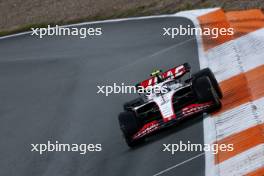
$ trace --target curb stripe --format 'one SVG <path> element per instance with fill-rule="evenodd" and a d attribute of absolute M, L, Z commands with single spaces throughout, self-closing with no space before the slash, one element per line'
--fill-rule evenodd
<path fill-rule="evenodd" d="M 241 105 L 250 101 L 252 101 L 260 98 L 264 96 L 264 65 L 263 65 L 244 73 L 238 75 L 226 80 L 221 82 L 220 85 L 224 95 L 224 99 L 222 101 L 223 106 L 220 112 L 217 113 L 220 113 L 226 111 Z"/>
<path fill-rule="evenodd" d="M 260 9 L 253 9 L 252 10 L 234 11 L 228 12 L 225 14 L 229 22 L 231 27 L 234 28 L 235 32 L 235 36 L 233 37 L 237 38 L 247 34 L 263 27 L 264 25 L 264 16 Z"/>
<path fill-rule="evenodd" d="M 264 124 L 260 125 L 258 125 L 245 130 L 236 134 L 234 134 L 216 142 L 217 145 L 226 144 L 224 145 L 233 144 L 234 146 L 234 151 L 230 151 L 226 152 L 219 150 L 218 154 L 215 157 L 215 164 L 218 164 L 234 156 L 258 145 L 264 143 L 264 136 L 262 135 L 263 133 Z"/>
<path fill-rule="evenodd" d="M 258 101 L 254 101 L 256 102 L 250 102 L 225 112 L 221 114 L 216 117 L 212 116 L 211 118 L 214 119 L 215 125 L 216 138 L 215 139 L 212 143 L 218 140 L 221 140 L 229 136 L 240 132 L 244 130 L 262 123 L 258 123 L 261 122 L 261 117 L 256 113 L 260 112 L 253 109 L 254 104 L 257 104 Z M 262 103 L 260 100 L 260 104 Z M 259 108 L 257 105 L 256 106 Z M 238 124 L 239 121 L 239 126 Z"/>
<path fill-rule="evenodd" d="M 222 104 L 223 105 L 221 111 L 217 113 L 219 113 L 224 112 L 231 109 L 250 101 L 251 100 L 250 91 L 250 90 L 247 85 L 247 80 L 245 74 L 242 73 L 227 80 L 221 82 L 220 84 L 221 90 L 222 88 L 224 99 L 223 97 Z"/>
<path fill-rule="evenodd" d="M 264 174 L 264 167 L 260 168 L 250 173 L 246 174 L 246 176 L 263 176 Z"/>
<path fill-rule="evenodd" d="M 197 17 L 200 23 L 201 29 L 220 27 L 225 28 L 234 27 L 234 35 L 229 37 L 220 36 L 218 40 L 212 38 L 212 36 L 207 37 L 203 35 L 198 44 L 203 44 L 203 49 L 198 51 L 204 52 L 198 56 L 205 56 L 199 58 L 202 68 L 208 67 L 211 68 L 220 84 L 224 94 L 223 107 L 220 111 L 204 119 L 204 139 L 205 143 L 218 144 L 234 144 L 234 151 L 228 152 L 219 151 L 217 155 L 207 152 L 205 153 L 206 165 L 205 176 L 233 176 L 244 175 L 255 171 L 258 176 L 264 176 L 264 172 L 259 168 L 263 168 L 264 162 L 264 105 L 264 53 L 263 55 L 264 43 L 263 37 L 264 35 L 264 16 L 261 11 L 257 9 L 251 10 L 236 11 L 224 13 L 223 11 L 218 9 L 213 12 Z"/>
<path fill-rule="evenodd" d="M 217 165 L 216 165 L 218 172 L 217 176 L 239 176 L 245 175 L 262 167 L 263 167 L 264 155 L 263 144 L 251 148 L 241 153 L 235 157 L 233 157 Z M 259 176 L 263 176 L 263 172 L 262 175 L 257 175 Z M 216 176 L 217 175 L 210 175 L 212 176 Z"/>
<path fill-rule="evenodd" d="M 198 17 L 202 30 L 205 31 L 205 28 L 208 28 L 212 30 L 214 28 L 225 28 L 226 30 L 230 27 L 234 29 L 234 34 L 233 36 L 229 35 L 219 35 L 216 39 L 215 37 L 214 39 L 212 35 L 206 36 L 202 36 L 204 50 L 206 51 L 217 46 L 229 41 L 237 38 L 252 32 L 264 27 L 264 16 L 261 10 L 255 9 L 251 10 L 237 11 L 233 11 L 225 13 L 223 10 L 219 9 L 219 10 L 214 11 L 204 15 Z"/>
<path fill-rule="evenodd" d="M 205 28 L 209 28 L 212 32 L 213 28 L 224 28 L 226 29 L 230 27 L 230 25 L 227 20 L 225 14 L 223 10 L 220 9 L 212 12 L 198 17 L 198 19 L 200 23 L 200 25 L 203 31 L 205 31 Z M 233 39 L 233 36 L 229 35 L 220 35 L 216 38 L 215 39 L 213 35 L 203 35 L 202 37 L 204 50 L 206 51 L 214 47 L 224 43 Z"/>

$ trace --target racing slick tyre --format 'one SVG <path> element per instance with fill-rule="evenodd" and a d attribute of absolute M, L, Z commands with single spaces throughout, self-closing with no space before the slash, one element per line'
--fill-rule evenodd
<path fill-rule="evenodd" d="M 194 79 L 197 79 L 204 76 L 207 76 L 210 80 L 219 98 L 221 99 L 223 98 L 223 94 L 219 85 L 212 71 L 210 70 L 212 69 L 206 68 L 204 69 L 203 69 L 193 75 Z"/>
<path fill-rule="evenodd" d="M 212 109 L 211 107 L 208 111 L 208 112 L 212 112 L 217 110 L 221 108 L 221 104 L 222 105 L 217 93 L 211 81 L 208 76 L 204 76 L 196 79 L 193 83 L 193 88 L 197 98 L 199 102 L 199 103 L 203 103 L 212 101 L 213 103 Z"/>
<path fill-rule="evenodd" d="M 144 138 L 142 138 L 135 140 L 132 139 L 133 136 L 142 126 L 139 120 L 134 113 L 130 111 L 126 111 L 128 112 L 123 112 L 119 114 L 119 119 L 118 117 L 120 127 L 123 134 L 125 138 L 126 142 L 129 147 L 134 147 L 139 144 L 143 142 L 144 142 Z"/>
<path fill-rule="evenodd" d="M 123 105 L 123 109 L 127 111 L 132 110 L 130 109 L 136 106 L 138 106 L 144 103 L 143 99 L 141 98 L 137 98 L 133 100 L 128 102 Z"/>

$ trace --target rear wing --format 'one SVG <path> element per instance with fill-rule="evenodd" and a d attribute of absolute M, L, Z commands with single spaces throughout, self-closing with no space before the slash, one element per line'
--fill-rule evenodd
<path fill-rule="evenodd" d="M 188 72 L 190 71 L 190 65 L 187 63 L 183 63 L 185 64 L 180 65 L 168 70 L 167 71 L 162 73 L 163 80 L 164 79 L 178 79 L 184 75 Z M 136 87 L 138 87 L 140 86 L 146 89 L 146 88 L 150 86 L 155 86 L 153 85 L 157 84 L 158 78 L 156 77 L 152 77 L 150 78 L 145 80 L 137 84 Z"/>

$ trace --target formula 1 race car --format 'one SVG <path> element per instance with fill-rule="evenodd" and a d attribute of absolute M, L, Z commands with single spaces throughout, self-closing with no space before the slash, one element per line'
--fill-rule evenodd
<path fill-rule="evenodd" d="M 176 124 L 187 117 L 196 116 L 200 114 L 213 112 L 221 108 L 221 104 L 220 100 L 223 96 L 222 92 L 214 75 L 210 69 L 206 68 L 192 75 L 190 69 L 188 62 L 164 72 L 157 70 L 152 72 L 150 78 L 136 85 L 139 93 L 140 97 L 124 104 L 124 112 L 119 114 L 119 123 L 125 139 L 128 146 L 133 147 L 144 141 L 147 136 L 159 130 Z"/>

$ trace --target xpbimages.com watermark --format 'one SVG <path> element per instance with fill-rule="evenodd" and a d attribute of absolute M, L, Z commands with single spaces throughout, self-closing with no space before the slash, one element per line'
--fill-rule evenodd
<path fill-rule="evenodd" d="M 224 152 L 230 152 L 234 150 L 234 145 L 232 144 L 216 144 L 218 143 L 210 144 L 196 144 L 192 143 L 189 141 L 187 141 L 187 143 L 182 142 L 184 141 L 179 141 L 179 143 L 169 144 L 163 144 L 163 152 L 168 152 L 172 154 L 172 155 L 177 154 L 175 153 L 179 151 L 184 152 L 188 151 L 191 152 L 195 151 L 206 152 L 210 152 L 214 154 L 217 154 L 219 151 Z"/>
<path fill-rule="evenodd" d="M 181 25 L 178 26 L 180 27 L 169 27 L 163 28 L 163 36 L 167 37 L 174 38 L 177 36 L 186 36 L 184 35 L 193 36 L 198 36 L 196 35 L 205 36 L 212 36 L 212 38 L 217 38 L 220 36 L 230 36 L 234 35 L 234 28 L 211 28 L 203 27 L 205 28 L 196 27 L 192 27 L 189 25 L 185 26 Z"/>
<path fill-rule="evenodd" d="M 98 27 L 97 28 L 89 27 L 90 28 L 82 27 L 78 27 L 80 28 L 74 27 L 61 27 L 57 25 L 53 27 L 52 28 L 49 24 L 47 27 L 48 28 L 31 28 L 32 32 L 31 34 L 32 36 L 36 36 L 40 38 L 42 38 L 45 36 L 77 36 L 82 39 L 84 39 L 88 37 L 89 36 L 99 36 L 103 34 L 102 28 Z"/>
<path fill-rule="evenodd" d="M 165 85 L 161 87 L 155 86 L 150 86 L 146 88 L 142 86 L 137 86 L 125 85 L 125 83 L 117 84 L 118 83 L 113 83 L 113 85 L 98 85 L 97 88 L 97 94 L 102 94 L 106 96 L 108 96 L 111 94 L 140 94 L 144 93 L 146 96 L 152 94 L 160 94 L 158 93 L 166 94 L 168 91 L 168 87 Z"/>
<path fill-rule="evenodd" d="M 31 144 L 31 152 L 36 152 L 40 154 L 41 155 L 45 153 L 52 152 L 76 152 L 83 155 L 86 154 L 88 153 L 86 152 L 98 152 L 102 151 L 102 144 L 73 144 L 61 143 L 58 141 L 53 142 L 49 141 L 46 142 L 48 143 L 36 144 Z"/>

